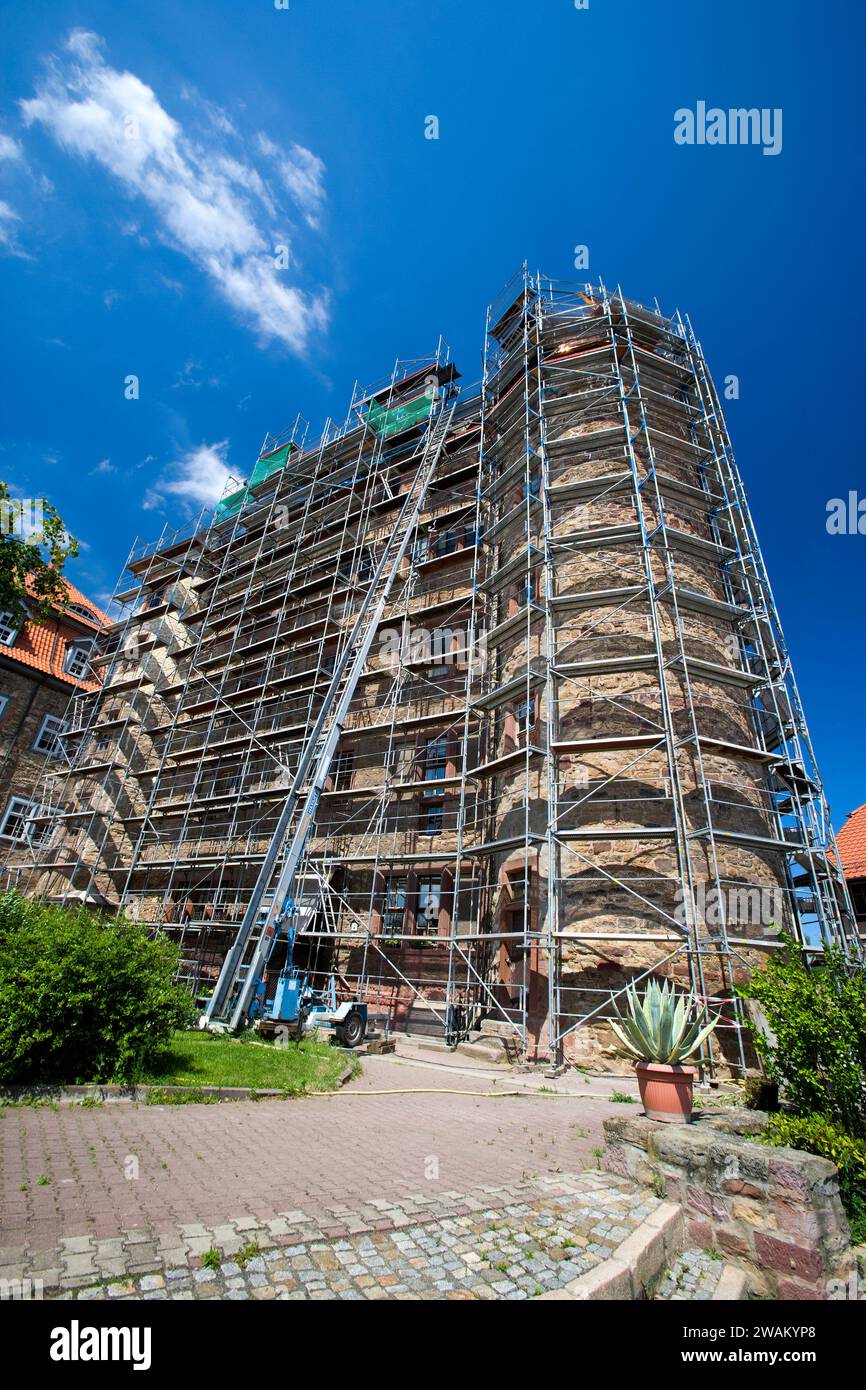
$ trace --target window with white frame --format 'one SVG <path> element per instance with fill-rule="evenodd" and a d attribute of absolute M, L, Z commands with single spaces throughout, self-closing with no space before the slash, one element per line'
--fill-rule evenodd
<path fill-rule="evenodd" d="M 87 675 L 92 649 L 92 642 L 73 643 L 68 647 L 64 661 L 64 671 L 77 679 L 84 679 Z"/>
<path fill-rule="evenodd" d="M 419 882 L 418 891 L 416 923 L 416 931 L 418 935 L 438 935 L 441 889 L 440 880 L 436 878 L 422 878 Z"/>
<path fill-rule="evenodd" d="M 391 878 L 388 883 L 384 900 L 382 918 L 382 934 L 386 937 L 398 938 L 403 932 L 405 916 L 407 887 L 407 879 Z"/>
<path fill-rule="evenodd" d="M 21 626 L 21 621 L 8 611 L 0 611 L 0 645 L 10 646 L 14 645 Z"/>
<path fill-rule="evenodd" d="M 37 825 L 33 823 L 33 817 L 41 814 L 44 809 L 38 801 L 12 795 L 8 802 L 0 824 L 0 837 L 33 845 L 41 844 L 46 837 L 48 829 L 47 825 Z"/>
<path fill-rule="evenodd" d="M 66 607 L 65 611 L 72 614 L 82 617 L 92 623 L 95 621 L 96 616 L 94 610 L 86 606 L 71 601 Z"/>
<path fill-rule="evenodd" d="M 59 757 L 62 751 L 58 735 L 67 729 L 67 722 L 60 717 L 48 714 L 44 716 L 33 745 L 34 750 L 47 756 L 54 757 Z"/>

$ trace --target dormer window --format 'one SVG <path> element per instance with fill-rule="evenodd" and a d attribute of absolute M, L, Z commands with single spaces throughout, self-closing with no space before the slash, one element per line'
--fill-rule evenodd
<path fill-rule="evenodd" d="M 79 603 L 71 602 L 65 608 L 64 612 L 83 618 L 92 624 L 97 621 L 96 615 L 93 610 Z"/>
<path fill-rule="evenodd" d="M 21 619 L 15 617 L 10 611 L 0 611 L 0 645 L 12 647 L 16 640 L 22 625 Z"/>
<path fill-rule="evenodd" d="M 76 679 L 85 679 L 88 673 L 89 664 L 92 651 L 92 642 L 70 644 L 67 650 L 64 662 L 64 671 Z"/>

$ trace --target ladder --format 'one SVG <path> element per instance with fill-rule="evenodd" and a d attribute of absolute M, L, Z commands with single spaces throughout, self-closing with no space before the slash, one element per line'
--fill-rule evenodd
<path fill-rule="evenodd" d="M 267 962 L 284 918 L 294 914 L 293 892 L 297 872 L 350 707 L 394 583 L 410 545 L 445 444 L 456 406 L 442 407 L 419 444 L 421 458 L 397 520 L 390 533 L 350 633 L 340 653 L 320 711 L 302 754 L 243 918 L 201 1022 L 203 1027 L 220 1021 L 235 1029 L 244 1023 L 256 984 Z"/>

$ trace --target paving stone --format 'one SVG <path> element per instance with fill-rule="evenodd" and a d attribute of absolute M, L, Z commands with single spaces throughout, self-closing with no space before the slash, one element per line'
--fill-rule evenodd
<path fill-rule="evenodd" d="M 88 1236 L 63 1237 L 60 1242 L 60 1246 L 62 1251 L 71 1255 L 94 1251 L 94 1245 L 92 1237 Z"/>
<path fill-rule="evenodd" d="M 64 1276 L 72 1276 L 95 1275 L 97 1271 L 91 1254 L 71 1254 L 64 1257 Z"/>

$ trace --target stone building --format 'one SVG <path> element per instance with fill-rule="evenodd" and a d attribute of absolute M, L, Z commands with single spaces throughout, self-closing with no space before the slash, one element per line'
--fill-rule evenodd
<path fill-rule="evenodd" d="M 525 1057 L 620 1063 L 606 1021 L 625 984 L 662 973 L 724 1016 L 715 1043 L 726 1065 L 743 1067 L 743 1031 L 733 987 L 790 928 L 807 944 L 851 940 L 853 920 L 802 707 L 719 400 L 691 324 L 597 287 L 569 285 L 521 272 L 487 311 L 482 387 L 464 389 L 446 351 L 397 366 L 385 382 L 354 392 L 346 420 L 311 442 L 300 420 L 284 437 L 268 437 L 247 481 L 192 527 L 133 548 L 116 596 L 126 615 L 105 630 L 94 662 L 105 684 L 75 702 L 70 771 L 51 795 L 55 818 L 31 883 L 43 893 L 98 893 L 179 938 L 190 987 L 208 990 L 243 917 L 301 757 L 334 692 L 354 621 L 407 514 L 440 422 L 448 425 L 417 525 L 357 687 L 293 888 L 301 963 L 320 980 L 333 970 L 341 990 L 362 995 L 394 1025 L 460 1040 L 482 1029 Z"/>
<path fill-rule="evenodd" d="M 90 664 L 95 640 L 106 620 L 105 615 L 72 584 L 64 580 L 67 598 L 64 608 L 54 608 L 46 621 L 30 616 L 19 622 L 9 613 L 0 613 L 0 825 L 0 853 L 5 857 L 6 881 L 14 883 L 33 861 L 45 833 L 47 823 L 39 821 L 42 790 L 48 782 L 46 774 L 64 766 L 63 739 L 69 703 L 75 693 L 95 692 L 100 684 L 91 675 Z"/>

